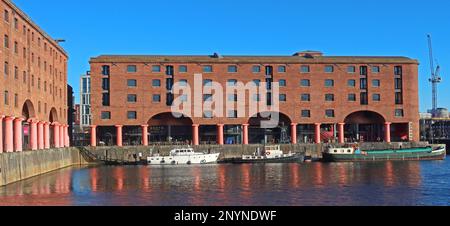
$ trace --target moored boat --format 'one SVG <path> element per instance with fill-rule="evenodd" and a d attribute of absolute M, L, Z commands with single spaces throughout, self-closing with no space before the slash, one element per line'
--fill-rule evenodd
<path fill-rule="evenodd" d="M 172 149 L 169 156 L 162 156 L 156 155 L 147 158 L 148 165 L 181 165 L 202 164 L 206 164 L 217 163 L 218 159 L 219 159 L 220 153 L 216 153 L 210 154 L 195 152 L 193 148 L 183 148 L 179 149 Z"/>
<path fill-rule="evenodd" d="M 373 161 L 408 161 L 431 160 L 442 160 L 446 158 L 446 146 L 439 146 L 433 147 L 429 147 L 412 148 L 404 149 L 398 149 L 376 150 L 369 150 L 363 151 L 356 147 L 342 148 L 329 148 L 323 155 L 323 160 L 330 162 L 350 162 Z"/>
<path fill-rule="evenodd" d="M 220 163 L 246 164 L 247 163 L 300 163 L 304 162 L 305 155 L 301 153 L 294 153 L 290 152 L 286 154 L 284 154 L 279 145 L 277 146 L 268 146 L 264 147 L 264 150 L 258 150 L 252 155 L 244 155 L 241 157 L 222 160 Z"/>

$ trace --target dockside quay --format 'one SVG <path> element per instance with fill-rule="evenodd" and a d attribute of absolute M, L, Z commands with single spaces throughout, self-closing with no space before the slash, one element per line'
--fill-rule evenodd
<path fill-rule="evenodd" d="M 91 132 L 91 146 L 103 145 L 112 146 L 153 145 L 171 143 L 196 145 L 207 144 L 225 145 L 229 144 L 298 143 L 395 142 L 419 142 L 418 61 L 405 57 L 351 56 L 327 56 L 317 51 L 302 51 L 289 56 L 223 56 L 217 53 L 203 56 L 143 55 L 102 55 L 90 59 L 92 121 Z M 267 121 L 271 121 L 271 126 L 263 126 Z"/>

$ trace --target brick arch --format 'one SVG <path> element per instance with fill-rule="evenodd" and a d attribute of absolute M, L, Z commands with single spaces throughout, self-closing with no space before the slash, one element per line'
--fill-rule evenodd
<path fill-rule="evenodd" d="M 58 116 L 58 114 L 56 108 L 52 108 L 50 111 L 49 116 L 49 122 L 57 122 L 59 121 Z"/>
<path fill-rule="evenodd" d="M 264 112 L 260 112 L 254 115 L 248 119 L 248 124 L 251 126 L 256 126 L 261 125 L 261 123 L 265 121 L 268 122 L 271 118 L 274 119 L 273 127 L 277 127 L 282 125 L 287 126 L 291 126 L 289 125 L 293 122 L 291 118 L 286 114 L 281 112 L 270 111 L 266 111 Z M 278 121 L 279 122 L 275 123 L 276 119 L 277 116 L 278 117 Z M 271 117 L 270 116 L 270 115 L 275 116 L 275 118 Z M 271 124 L 273 123 L 268 123 Z"/>
<path fill-rule="evenodd" d="M 365 111 L 357 111 L 350 114 L 343 120 L 347 124 L 382 124 L 386 122 L 386 121 L 385 117 L 381 114 L 375 111 L 372 111 L 369 110 Z"/>
<path fill-rule="evenodd" d="M 165 125 L 176 126 L 185 126 L 192 125 L 193 121 L 190 117 L 186 117 L 179 113 L 166 112 L 162 112 L 154 115 L 148 120 L 147 124 L 150 126 L 161 126 Z"/>
<path fill-rule="evenodd" d="M 30 100 L 26 100 L 23 105 L 22 110 L 22 117 L 24 117 L 26 119 L 35 118 L 36 116 L 36 114 L 35 109 L 33 104 Z"/>

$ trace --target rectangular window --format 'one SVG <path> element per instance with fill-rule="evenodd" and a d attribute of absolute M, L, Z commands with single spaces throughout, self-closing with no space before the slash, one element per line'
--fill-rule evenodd
<path fill-rule="evenodd" d="M 4 37 L 4 46 L 5 48 L 9 48 L 9 37 L 10 36 L 6 35 Z"/>
<path fill-rule="evenodd" d="M 211 111 L 204 111 L 203 117 L 209 119 L 213 118 L 213 112 Z"/>
<path fill-rule="evenodd" d="M 348 80 L 348 86 L 351 87 L 355 87 L 356 85 L 356 80 Z"/>
<path fill-rule="evenodd" d="M 237 66 L 231 65 L 229 66 L 228 67 L 228 73 L 237 73 L 238 71 L 238 70 Z"/>
<path fill-rule="evenodd" d="M 188 71 L 188 70 L 187 66 L 183 65 L 182 65 L 180 66 L 179 67 L 179 72 L 182 73 L 187 73 Z"/>
<path fill-rule="evenodd" d="M 311 116 L 311 111 L 309 110 L 302 110 L 301 113 L 302 118 L 310 118 Z"/>
<path fill-rule="evenodd" d="M 137 71 L 137 66 L 135 65 L 128 65 L 127 68 L 127 72 L 130 73 L 136 73 Z"/>
<path fill-rule="evenodd" d="M 14 53 L 17 54 L 18 52 L 18 42 L 14 42 Z"/>
<path fill-rule="evenodd" d="M 203 66 L 203 72 L 206 73 L 212 73 L 213 71 L 213 67 L 210 65 L 207 65 Z"/>
<path fill-rule="evenodd" d="M 136 103 L 137 101 L 137 95 L 135 94 L 128 94 L 127 97 L 127 101 L 130 103 Z"/>
<path fill-rule="evenodd" d="M 310 80 L 306 79 L 302 79 L 304 80 L 301 80 L 301 86 L 304 87 L 310 87 L 311 85 Z"/>
<path fill-rule="evenodd" d="M 402 75 L 402 67 L 400 66 L 395 66 L 394 69 L 394 74 L 397 75 Z"/>
<path fill-rule="evenodd" d="M 326 80 L 325 81 L 325 87 L 334 87 L 334 80 L 328 79 Z"/>
<path fill-rule="evenodd" d="M 355 73 L 356 71 L 356 67 L 354 66 L 348 66 L 347 71 L 349 73 Z"/>
<path fill-rule="evenodd" d="M 353 102 L 357 101 L 356 100 L 356 94 L 348 94 L 348 101 Z"/>
<path fill-rule="evenodd" d="M 325 66 L 325 73 L 333 73 L 334 71 L 334 67 L 329 65 L 330 66 Z"/>
<path fill-rule="evenodd" d="M 130 80 L 127 80 L 127 83 L 128 87 L 137 87 L 137 80 L 132 79 L 128 79 Z"/>
<path fill-rule="evenodd" d="M 395 78 L 395 89 L 400 90 L 402 89 L 402 79 L 400 78 Z"/>
<path fill-rule="evenodd" d="M 327 118 L 334 118 L 335 116 L 335 112 L 333 111 L 335 110 L 329 109 L 325 111 L 325 114 Z"/>
<path fill-rule="evenodd" d="M 380 67 L 378 66 L 373 66 L 372 69 L 372 73 L 380 73 Z"/>
<path fill-rule="evenodd" d="M 364 92 L 360 94 L 360 104 L 363 105 L 368 105 L 368 93 Z"/>
<path fill-rule="evenodd" d="M 112 119 L 111 118 L 111 112 L 109 112 L 103 111 L 105 112 L 101 112 L 101 119 L 106 120 Z"/>
<path fill-rule="evenodd" d="M 153 65 L 152 67 L 152 71 L 153 73 L 157 73 L 161 72 L 161 66 L 159 65 Z"/>
<path fill-rule="evenodd" d="M 395 117 L 404 117 L 404 110 L 402 109 L 396 109 L 395 112 Z"/>
<path fill-rule="evenodd" d="M 228 118 L 238 118 L 238 112 L 235 110 L 230 110 L 228 113 Z"/>
<path fill-rule="evenodd" d="M 133 119 L 131 120 L 137 119 L 137 112 L 135 111 L 128 111 L 127 114 L 127 118 L 129 119 Z"/>
<path fill-rule="evenodd" d="M 155 103 L 160 103 L 161 101 L 161 95 L 157 94 L 154 94 L 152 97 L 152 102 Z"/>
<path fill-rule="evenodd" d="M 306 102 L 312 101 L 311 100 L 310 94 L 301 94 L 301 101 Z"/>
<path fill-rule="evenodd" d="M 381 95 L 379 94 L 373 94 L 373 101 L 379 102 L 380 100 L 381 102 Z"/>
<path fill-rule="evenodd" d="M 360 81 L 360 89 L 367 89 L 368 88 L 367 85 L 367 78 L 361 78 Z"/>
<path fill-rule="evenodd" d="M 204 94 L 203 96 L 203 100 L 206 102 L 212 102 L 213 100 L 213 95 L 211 94 Z"/>
<path fill-rule="evenodd" d="M 175 75 L 174 74 L 174 67 L 170 65 L 168 66 L 166 66 L 166 75 L 171 76 Z"/>
<path fill-rule="evenodd" d="M 231 79 L 227 81 L 227 86 L 233 87 L 236 86 L 238 81 L 234 79 Z"/>
<path fill-rule="evenodd" d="M 184 79 L 183 79 L 179 81 L 179 86 L 182 87 L 186 87 L 188 85 L 188 81 Z"/>
<path fill-rule="evenodd" d="M 325 101 L 329 102 L 333 102 L 334 100 L 334 94 L 325 94 Z"/>
<path fill-rule="evenodd" d="M 102 75 L 109 76 L 110 74 L 110 66 L 106 65 L 103 65 L 102 68 Z"/>
<path fill-rule="evenodd" d="M 367 66 L 361 66 L 360 69 L 360 75 L 364 75 L 362 76 L 368 75 L 368 70 Z"/>
<path fill-rule="evenodd" d="M 302 73 L 310 73 L 310 66 L 303 65 L 305 66 L 301 66 L 300 71 Z"/>
<path fill-rule="evenodd" d="M 14 105 L 17 109 L 18 105 L 18 94 L 15 94 L 14 97 Z"/>
<path fill-rule="evenodd" d="M 278 72 L 281 73 L 286 73 L 286 66 L 279 66 L 278 68 Z"/>
<path fill-rule="evenodd" d="M 9 22 L 9 11 L 8 10 L 4 10 L 4 20 L 7 22 Z"/>
<path fill-rule="evenodd" d="M 152 80 L 152 86 L 155 87 L 160 87 L 161 85 L 161 81 L 159 79 L 156 79 Z"/>
<path fill-rule="evenodd" d="M 279 81 L 279 86 L 282 87 L 286 87 L 287 85 L 286 80 L 282 79 L 280 80 Z"/>
<path fill-rule="evenodd" d="M 207 87 L 212 86 L 212 80 L 206 79 L 203 81 L 203 85 L 205 86 L 209 86 Z"/>
<path fill-rule="evenodd" d="M 261 71 L 261 67 L 259 66 L 253 66 L 252 68 L 252 72 L 255 73 L 260 73 Z"/>
<path fill-rule="evenodd" d="M 372 86 L 375 87 L 380 87 L 381 85 L 381 81 L 377 79 L 372 81 Z"/>
<path fill-rule="evenodd" d="M 236 94 L 229 94 L 228 97 L 228 101 L 233 102 L 237 102 L 238 100 L 238 95 Z"/>
<path fill-rule="evenodd" d="M 105 106 L 110 106 L 110 97 L 109 93 L 103 93 L 102 96 L 102 105 Z"/>
<path fill-rule="evenodd" d="M 287 101 L 287 97 L 286 94 L 280 94 L 279 100 L 281 101 L 279 102 L 286 102 Z"/>
<path fill-rule="evenodd" d="M 4 103 L 5 105 L 9 105 L 9 92 L 8 91 L 4 91 Z"/>
<path fill-rule="evenodd" d="M 4 72 L 5 76 L 9 75 L 9 64 L 10 63 L 6 62 L 4 64 Z"/>
<path fill-rule="evenodd" d="M 110 89 L 110 83 L 109 85 L 110 81 L 109 78 L 103 78 L 102 81 L 102 89 L 106 91 Z M 86 94 L 87 88 L 88 87 L 83 87 L 84 90 L 83 90 Z M 86 79 L 83 79 L 83 81 L 86 81 Z"/>
<path fill-rule="evenodd" d="M 395 95 L 395 104 L 399 105 L 403 104 L 403 96 L 401 92 L 396 92 Z"/>

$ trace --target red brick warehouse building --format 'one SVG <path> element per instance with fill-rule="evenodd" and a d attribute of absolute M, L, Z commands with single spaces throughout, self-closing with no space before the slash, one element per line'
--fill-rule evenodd
<path fill-rule="evenodd" d="M 246 144 L 270 142 L 283 142 L 300 143 L 336 141 L 342 143 L 352 141 L 419 141 L 418 78 L 418 61 L 404 57 L 362 57 L 324 56 L 321 52 L 307 51 L 297 53 L 291 56 L 221 56 L 217 54 L 206 56 L 102 56 L 91 58 L 92 93 L 91 100 L 93 117 L 92 136 L 92 145 L 96 145 L 100 142 L 110 145 L 135 145 L 182 141 L 190 141 L 195 145 L 206 143 L 231 144 Z M 223 117 L 216 117 L 205 112 L 203 117 L 189 117 L 175 118 L 171 113 L 172 100 L 178 97 L 172 93 L 173 83 L 180 83 L 194 87 L 194 76 L 202 75 L 204 87 L 214 81 L 226 86 L 238 82 L 248 83 L 253 82 L 256 86 L 261 82 L 274 82 L 279 84 L 279 95 L 270 95 L 280 99 L 279 107 L 280 119 L 278 128 L 262 129 L 259 125 L 265 118 L 258 114 L 247 117 L 237 117 L 241 112 L 226 112 Z M 224 95 L 223 103 L 232 102 L 238 103 L 243 100 L 232 94 Z M 259 96 L 251 97 L 247 93 L 246 100 L 260 101 Z M 203 94 L 204 101 L 209 101 L 210 94 Z M 200 90 L 194 90 L 192 96 Z"/>
<path fill-rule="evenodd" d="M 0 49 L 0 63 L 2 67 L 2 74 L 0 78 L 0 152 L 12 152 L 26 150 L 36 150 L 69 146 L 67 119 L 67 54 L 58 43 L 42 30 L 23 12 L 9 0 L 1 0 L 0 5 L 0 37 L 2 41 Z"/>

